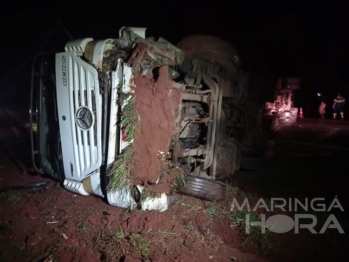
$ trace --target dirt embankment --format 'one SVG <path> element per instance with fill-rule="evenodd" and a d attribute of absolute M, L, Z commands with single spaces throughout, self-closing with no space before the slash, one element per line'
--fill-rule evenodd
<path fill-rule="evenodd" d="M 176 113 L 175 113 L 179 106 L 181 99 L 181 90 L 177 88 L 173 88 L 173 83 L 168 76 L 168 66 L 164 65 L 159 68 L 158 74 L 150 72 L 144 77 L 137 73 L 135 77 L 136 90 L 135 94 L 136 100 L 136 108 L 141 120 L 134 138 L 134 154 L 132 159 L 132 163 L 134 168 L 134 175 L 133 179 L 136 184 L 146 184 L 149 182 L 154 183 L 159 175 L 162 166 L 164 162 L 162 157 L 168 152 L 173 132 L 173 126 L 175 121 Z M 167 188 L 162 188 L 164 193 Z"/>

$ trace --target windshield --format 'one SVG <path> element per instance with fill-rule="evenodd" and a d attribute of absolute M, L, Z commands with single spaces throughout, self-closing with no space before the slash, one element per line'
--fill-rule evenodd
<path fill-rule="evenodd" d="M 33 165 L 43 173 L 60 180 L 60 146 L 59 131 L 56 108 L 56 98 L 54 67 L 54 62 L 53 57 L 46 54 L 39 54 L 36 58 L 33 64 L 31 112 L 30 110 L 32 126 L 32 143 Z"/>

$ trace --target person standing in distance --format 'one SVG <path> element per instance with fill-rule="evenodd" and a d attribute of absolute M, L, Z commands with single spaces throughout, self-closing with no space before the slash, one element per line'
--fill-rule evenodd
<path fill-rule="evenodd" d="M 344 108 L 345 100 L 343 96 L 338 91 L 337 96 L 334 100 L 333 109 L 334 109 L 333 114 L 333 119 L 336 119 L 337 114 L 339 113 L 341 115 L 341 119 L 344 119 Z"/>

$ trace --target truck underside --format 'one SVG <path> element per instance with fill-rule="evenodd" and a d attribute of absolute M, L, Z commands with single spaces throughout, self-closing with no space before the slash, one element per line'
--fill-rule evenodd
<path fill-rule="evenodd" d="M 46 68 L 46 56 L 39 57 L 34 64 L 30 115 L 32 130 L 32 147 L 34 167 L 38 172 L 48 174 L 62 181 L 65 188 L 73 192 L 84 195 L 94 194 L 106 198 L 110 204 L 127 208 L 141 205 L 143 209 L 166 210 L 171 201 L 169 188 L 157 196 L 149 199 L 140 197 L 148 184 L 158 185 L 172 173 L 183 178 L 184 183 L 179 192 L 211 200 L 218 200 L 224 197 L 223 186 L 214 180 L 233 173 L 239 168 L 242 135 L 244 130 L 244 115 L 247 92 L 245 76 L 240 69 L 239 56 L 234 48 L 222 40 L 207 36 L 194 36 L 183 39 L 177 47 L 162 38 L 157 41 L 145 38 L 145 28 L 121 28 L 120 38 L 95 41 L 90 38 L 69 42 L 62 53 L 56 54 L 54 76 Z M 49 92 L 50 99 L 45 98 Z"/>

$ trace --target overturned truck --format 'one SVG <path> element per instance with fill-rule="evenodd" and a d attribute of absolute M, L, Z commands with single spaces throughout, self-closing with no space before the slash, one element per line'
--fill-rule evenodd
<path fill-rule="evenodd" d="M 64 52 L 58 53 L 53 57 L 46 53 L 39 53 L 33 63 L 30 109 L 32 160 L 36 172 L 48 175 L 62 182 L 66 189 L 81 195 L 95 195 L 105 198 L 109 204 L 126 208 L 156 209 L 164 212 L 176 198 L 171 193 L 177 192 L 208 200 L 220 200 L 224 198 L 225 190 L 224 184 L 217 181 L 239 169 L 242 136 L 244 132 L 244 117 L 247 95 L 246 77 L 242 71 L 238 53 L 230 44 L 211 36 L 196 35 L 185 38 L 176 46 L 161 37 L 158 41 L 145 37 L 145 29 L 124 27 L 120 30 L 118 39 L 95 40 L 88 38 L 72 41 L 66 44 Z"/>

